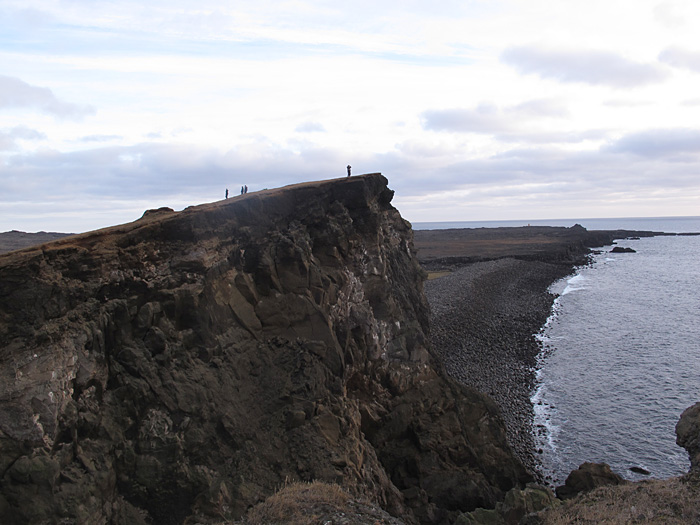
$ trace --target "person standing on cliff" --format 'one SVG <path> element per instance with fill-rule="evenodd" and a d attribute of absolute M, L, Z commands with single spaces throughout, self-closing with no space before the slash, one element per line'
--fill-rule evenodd
<path fill-rule="evenodd" d="M 351 165 L 348 165 L 347 168 L 347 176 L 350 177 L 351 175 Z"/>
<path fill-rule="evenodd" d="M 225 198 L 228 199 L 229 191 L 227 187 L 225 193 Z"/>

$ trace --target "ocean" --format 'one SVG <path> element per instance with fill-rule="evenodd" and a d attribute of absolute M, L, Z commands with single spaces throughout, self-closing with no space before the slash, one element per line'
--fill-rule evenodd
<path fill-rule="evenodd" d="M 554 485 L 563 483 L 567 475 L 585 461 L 608 463 L 614 471 L 631 480 L 671 477 L 687 472 L 689 465 L 687 452 L 675 443 L 675 426 L 682 411 L 700 400 L 700 236 L 660 236 L 635 240 L 619 240 L 617 245 L 633 248 L 637 253 L 610 254 L 610 246 L 593 256 L 591 264 L 577 269 L 574 274 L 552 285 L 551 290 L 556 296 L 551 316 L 537 337 L 542 346 L 537 373 L 538 383 L 532 397 L 535 413 L 536 440 L 544 473 Z M 700 232 L 700 217 L 674 217 L 670 218 L 605 219 L 584 219 L 560 221 L 529 221 L 533 225 L 569 226 L 578 223 L 589 229 L 622 229 L 670 232 Z M 490 227 L 527 225 L 528 221 L 496 221 L 483 223 L 426 223 L 413 224 L 415 229 L 432 229 L 438 227 Z M 632 472 L 632 466 L 649 471 L 648 475 Z"/>

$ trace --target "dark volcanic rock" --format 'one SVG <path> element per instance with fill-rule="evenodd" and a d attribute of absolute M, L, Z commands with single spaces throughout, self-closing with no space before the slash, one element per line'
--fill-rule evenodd
<path fill-rule="evenodd" d="M 685 410 L 682 414 L 676 426 L 677 444 L 686 449 L 689 455 L 691 464 L 691 472 L 696 472 L 700 473 L 700 402 Z"/>
<path fill-rule="evenodd" d="M 0 256 L 0 523 L 182 523 L 187 519 L 202 523 L 237 518 L 289 480 L 337 482 L 354 495 L 365 497 L 408 522 L 445 522 L 461 511 L 493 506 L 513 487 L 530 478 L 507 446 L 504 427 L 493 401 L 445 377 L 429 351 L 428 308 L 422 289 L 423 272 L 414 256 L 410 226 L 390 204 L 392 195 L 383 176 L 375 174 L 249 194 L 179 212 L 160 210 L 133 223 L 73 237 Z"/>
<path fill-rule="evenodd" d="M 649 475 L 652 473 L 651 472 L 641 467 L 635 466 L 629 468 L 629 470 L 632 472 L 643 475 Z"/>
<path fill-rule="evenodd" d="M 613 485 L 619 485 L 627 482 L 621 476 L 613 472 L 607 463 L 587 463 L 582 464 L 578 469 L 571 472 L 567 478 L 563 486 L 557 487 L 556 492 L 557 496 L 561 499 L 569 499 L 580 493 L 588 492 L 600 486 Z"/>
<path fill-rule="evenodd" d="M 636 250 L 632 249 L 633 248 L 616 246 L 611 249 L 611 253 L 636 253 Z"/>

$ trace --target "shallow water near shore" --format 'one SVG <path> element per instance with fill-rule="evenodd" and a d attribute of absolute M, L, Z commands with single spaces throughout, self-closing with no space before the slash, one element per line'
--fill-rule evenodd
<path fill-rule="evenodd" d="M 543 349 L 539 360 L 538 387 L 534 394 L 536 440 L 541 450 L 542 469 L 557 484 L 562 483 L 570 471 L 586 461 L 605 462 L 625 478 L 634 480 L 675 476 L 687 471 L 689 463 L 686 451 L 675 444 L 675 426 L 682 411 L 700 400 L 700 295 L 696 292 L 700 277 L 700 237 L 658 237 L 618 241 L 618 245 L 633 248 L 637 253 L 609 254 L 610 246 L 594 257 L 591 265 L 580 269 L 573 275 L 554 284 L 550 290 L 557 295 L 552 315 L 539 336 Z M 651 229 L 644 223 L 619 226 L 639 230 L 674 231 L 672 225 L 661 220 Z M 684 231 L 700 231 L 700 219 L 689 223 Z M 650 472 L 650 477 L 633 473 L 630 467 L 641 467 Z"/>

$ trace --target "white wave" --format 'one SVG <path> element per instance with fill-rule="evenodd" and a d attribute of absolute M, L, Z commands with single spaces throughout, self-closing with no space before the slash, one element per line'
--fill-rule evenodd
<path fill-rule="evenodd" d="M 585 289 L 585 287 L 583 284 L 587 279 L 581 274 L 577 274 L 572 277 L 567 281 L 567 285 L 561 293 L 562 296 L 572 292 L 579 291 Z"/>
<path fill-rule="evenodd" d="M 551 452 L 556 453 L 557 449 L 557 436 L 559 432 L 559 427 L 552 422 L 553 408 L 545 402 L 545 386 L 541 381 L 531 397 L 531 401 L 535 415 L 534 416 L 535 440 L 542 447 L 546 446 Z M 541 428 L 545 430 L 542 432 L 538 431 Z"/>

